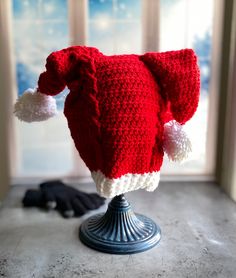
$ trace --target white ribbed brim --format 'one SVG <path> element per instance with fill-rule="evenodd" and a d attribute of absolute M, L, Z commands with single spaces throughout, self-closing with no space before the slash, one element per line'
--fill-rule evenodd
<path fill-rule="evenodd" d="M 108 178 L 100 171 L 93 171 L 91 174 L 94 181 L 97 187 L 97 190 L 100 195 L 107 198 L 113 198 L 113 197 L 127 192 L 136 190 L 140 189 L 144 189 L 148 191 L 154 191 L 157 187 L 159 183 L 160 177 L 160 171 L 156 172 L 147 173 L 139 174 L 134 174 L 130 173 L 120 176 L 122 177 L 111 179 L 113 178 Z"/>

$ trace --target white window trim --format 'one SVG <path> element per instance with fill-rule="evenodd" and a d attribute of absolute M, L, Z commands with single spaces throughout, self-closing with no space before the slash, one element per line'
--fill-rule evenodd
<path fill-rule="evenodd" d="M 223 117 L 225 116 L 224 122 L 224 126 L 220 127 L 224 136 L 223 141 L 223 150 L 222 161 L 219 161 L 217 170 L 221 172 L 218 175 L 220 184 L 222 187 L 233 200 L 236 201 L 236 5 L 235 1 L 232 1 L 233 10 L 232 15 L 230 41 L 227 43 L 230 43 L 229 56 L 229 60 L 228 79 L 225 85 L 224 92 L 226 95 L 226 106 L 225 111 L 227 111 L 226 115 L 220 115 Z"/>
<path fill-rule="evenodd" d="M 1 86 L 0 99 L 0 109 L 1 113 L 0 122 L 0 135 L 1 137 L 0 150 L 0 200 L 4 197 L 9 187 L 10 181 L 10 177 L 14 172 L 16 164 L 17 157 L 16 148 L 16 143 L 15 128 L 13 120 L 12 111 L 13 104 L 15 100 L 13 96 L 16 95 L 16 80 L 15 73 L 13 65 L 13 56 L 12 58 L 13 49 L 11 33 L 11 1 L 5 0 L 0 0 L 0 62 L 0 82 Z"/>
<path fill-rule="evenodd" d="M 74 1 L 76 0 L 68 0 L 68 9 L 69 27 L 70 41 L 70 45 L 86 45 L 88 36 L 88 32 L 87 28 L 88 24 L 87 25 L 88 13 L 88 1 L 86 0 Z"/>
<path fill-rule="evenodd" d="M 142 0 L 142 48 L 144 53 L 146 52 L 150 52 L 157 51 L 159 50 L 160 32 L 160 0 L 153 0 L 145 1 L 147 0 Z"/>
<path fill-rule="evenodd" d="M 211 77 L 209 89 L 209 102 L 208 115 L 207 132 L 206 153 L 207 151 L 206 160 L 206 167 L 205 171 L 207 175 L 211 174 L 215 172 L 217 153 L 217 143 L 218 121 L 219 100 L 220 90 L 219 92 L 220 85 L 219 83 L 221 71 L 220 69 L 221 61 L 222 46 L 223 28 L 224 0 L 215 1 L 214 9 L 213 24 L 212 44 L 211 67 Z"/>

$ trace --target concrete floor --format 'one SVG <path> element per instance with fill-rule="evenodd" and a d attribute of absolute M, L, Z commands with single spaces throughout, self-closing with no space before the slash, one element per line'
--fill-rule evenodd
<path fill-rule="evenodd" d="M 21 278 L 71 278 L 76 277 L 133 278 L 146 277 L 201 278 L 213 277 L 236 278 L 236 205 L 217 187 L 213 184 L 201 183 L 161 183 L 158 189 L 153 193 L 148 193 L 140 190 L 125 195 L 135 210 L 150 217 L 158 223 L 162 230 L 162 238 L 160 244 L 148 251 L 133 255 L 113 255 L 105 254 L 89 249 L 78 240 L 78 228 L 81 222 L 94 212 L 88 214 L 81 218 L 65 220 L 55 212 L 46 213 L 37 209 L 22 209 L 20 201 L 27 187 L 21 186 L 14 186 L 6 199 L 0 212 L 0 277 Z M 95 191 L 94 186 L 82 185 L 82 190 Z M 104 211 L 107 206 L 103 206 L 98 212 Z"/>

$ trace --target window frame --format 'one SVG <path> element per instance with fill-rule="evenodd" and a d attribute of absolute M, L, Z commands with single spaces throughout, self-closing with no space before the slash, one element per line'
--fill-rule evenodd
<path fill-rule="evenodd" d="M 217 148 L 218 119 L 219 103 L 220 96 L 219 83 L 221 72 L 220 68 L 221 66 L 221 57 L 223 49 L 222 44 L 223 30 L 224 0 L 215 1 L 214 7 L 213 24 L 212 44 L 211 67 L 211 77 L 209 89 L 209 101 L 207 130 L 206 153 L 206 174 L 213 173 L 214 175 L 214 180 L 216 180 L 216 176 L 215 174 L 216 170 Z"/>
<path fill-rule="evenodd" d="M 12 11 L 11 1 L 6 0 L 2 0 L 0 3 L 0 42 L 1 40 L 0 49 L 0 82 L 1 86 L 0 101 L 0 109 L 1 113 L 0 122 L 0 134 L 1 136 L 0 151 L 0 202 L 6 194 L 9 187 L 11 183 L 11 179 L 12 173 L 14 173 L 17 162 L 17 147 L 16 132 L 13 117 L 12 108 L 16 98 L 16 78 L 14 66 L 13 61 L 13 48 L 11 26 L 11 9 Z"/>
<path fill-rule="evenodd" d="M 222 44 L 222 48 L 224 51 L 221 58 L 220 93 L 220 101 L 221 105 L 219 110 L 218 125 L 218 146 L 216 172 L 217 181 L 218 181 L 220 185 L 233 200 L 236 201 L 236 128 L 236 86 L 236 3 L 232 0 L 225 1 L 223 33 Z"/>

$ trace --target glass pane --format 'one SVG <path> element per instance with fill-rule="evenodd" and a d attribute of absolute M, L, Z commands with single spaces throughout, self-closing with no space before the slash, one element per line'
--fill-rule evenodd
<path fill-rule="evenodd" d="M 112 15 L 113 13 L 113 0 L 89 0 L 89 19 L 92 20 L 97 20 L 104 17 L 104 15 Z"/>
<path fill-rule="evenodd" d="M 69 132 L 64 115 L 61 113 L 57 117 L 42 123 L 35 123 L 27 124 L 19 122 L 17 126 L 19 133 L 20 155 L 20 175 L 27 176 L 38 176 L 42 175 L 42 177 L 49 175 L 59 175 L 59 176 L 67 174 L 72 169 L 73 165 L 72 149 L 73 145 L 71 141 Z"/>
<path fill-rule="evenodd" d="M 118 0 L 115 6 L 116 12 L 116 17 L 119 19 L 131 19 L 129 20 L 134 19 L 140 20 L 141 12 L 141 2 L 136 0 Z"/>
<path fill-rule="evenodd" d="M 48 20 L 53 21 L 51 20 L 58 21 L 68 21 L 67 5 L 67 1 L 65 0 L 39 0 L 41 1 L 38 1 L 39 8 L 38 6 L 39 12 L 39 14 L 42 20 Z"/>
<path fill-rule="evenodd" d="M 142 39 L 141 17 L 141 0 L 89 0 L 89 12 L 88 45 L 99 48 L 103 53 L 108 54 L 131 53 L 141 53 L 142 48 L 141 37 Z"/>
<path fill-rule="evenodd" d="M 160 47 L 161 51 L 185 48 L 193 48 L 197 54 L 201 73 L 201 92 L 199 106 L 195 115 L 186 125 L 186 129 L 192 142 L 193 152 L 187 161 L 181 164 L 170 162 L 166 157 L 163 169 L 165 173 L 174 173 L 178 174 L 195 173 L 193 174 L 203 173 L 206 168 L 207 158 L 206 146 L 209 98 L 209 87 L 211 71 L 211 58 L 212 38 L 213 18 L 214 0 L 179 0 L 169 1 L 161 0 L 161 34 Z M 199 19 L 199 15 L 201 15 L 201 19 Z"/>
<path fill-rule="evenodd" d="M 14 17 L 15 21 L 17 19 L 27 18 L 28 19 L 36 19 L 37 14 L 38 16 L 37 7 L 35 1 L 27 0 L 13 0 L 13 7 Z"/>
<path fill-rule="evenodd" d="M 99 25 L 97 22 L 90 22 L 89 25 L 89 45 L 94 46 L 96 46 L 98 49 L 107 54 L 112 54 L 114 42 L 111 38 L 113 37 L 113 23 L 110 23 L 109 19 L 104 18 L 103 21 L 99 21 Z"/>
<path fill-rule="evenodd" d="M 141 51 L 141 45 L 142 45 L 140 33 L 141 27 L 141 23 L 139 22 L 129 22 L 121 23 L 119 22 L 115 24 L 114 49 L 116 54 L 122 54 L 127 53 L 125 54 L 140 53 Z"/>
<path fill-rule="evenodd" d="M 67 21 L 67 1 L 65 0 L 13 0 L 13 5 L 14 19 L 18 19 L 22 20 L 22 19 L 35 21 L 36 20 L 42 19 L 57 20 L 62 20 Z"/>
<path fill-rule="evenodd" d="M 15 51 L 17 76 L 18 94 L 21 95 L 28 87 L 35 88 L 40 73 L 46 69 L 44 67 L 46 58 L 51 52 L 68 46 L 68 31 L 67 0 L 13 0 L 13 31 Z M 67 126 L 66 120 L 62 112 L 64 101 L 67 91 L 65 91 L 56 97 L 57 102 L 60 112 L 58 116 L 45 122 L 29 124 L 16 121 L 18 141 L 19 163 L 18 175 L 23 176 L 41 176 L 56 174 L 62 175 L 67 174 L 73 167 L 73 144 Z"/>

